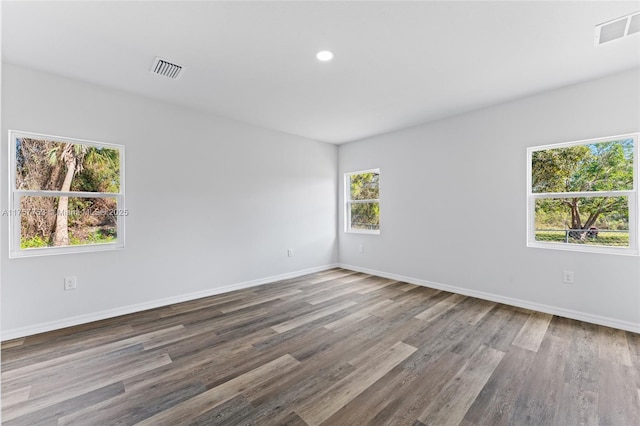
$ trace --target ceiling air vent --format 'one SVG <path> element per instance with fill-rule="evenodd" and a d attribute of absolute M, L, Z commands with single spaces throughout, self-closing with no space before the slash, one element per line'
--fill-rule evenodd
<path fill-rule="evenodd" d="M 595 27 L 595 44 L 596 46 L 634 34 L 640 33 L 640 11 L 600 24 Z"/>
<path fill-rule="evenodd" d="M 154 61 L 153 65 L 151 69 L 152 72 L 173 79 L 177 79 L 181 74 L 183 67 L 165 60 L 157 56 Z"/>

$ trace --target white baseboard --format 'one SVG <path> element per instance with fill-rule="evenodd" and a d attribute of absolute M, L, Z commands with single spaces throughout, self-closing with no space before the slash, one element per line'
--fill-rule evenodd
<path fill-rule="evenodd" d="M 3 331 L 0 341 L 5 341 L 68 327 L 106 319 L 118 316 L 134 313 L 169 305 L 184 302 L 246 288 L 262 285 L 313 273 L 319 272 L 338 267 L 338 264 L 332 264 L 253 280 L 209 289 L 202 291 L 185 294 L 117 308 L 62 319 Z"/>
<path fill-rule="evenodd" d="M 527 309 L 633 332 L 640 333 L 640 324 L 566 309 L 493 294 L 419 279 L 346 264 L 332 264 L 322 266 L 219 287 L 209 289 L 202 291 L 180 295 L 93 313 L 3 331 L 0 340 L 4 341 L 101 320 L 201 298 L 275 282 L 304 275 L 323 271 L 337 267 L 387 278 L 436 289 L 442 290 Z"/>
<path fill-rule="evenodd" d="M 620 320 L 562 308 L 548 305 L 541 304 L 479 291 L 443 284 L 395 274 L 344 264 L 338 264 L 339 267 L 350 270 L 369 274 L 413 284 L 436 289 L 464 295 L 486 300 L 546 313 L 558 316 L 582 321 L 614 328 L 637 333 L 640 333 L 640 324 Z"/>

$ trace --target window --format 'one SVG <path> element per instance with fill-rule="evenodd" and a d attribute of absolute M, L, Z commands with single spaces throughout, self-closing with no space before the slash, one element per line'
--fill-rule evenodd
<path fill-rule="evenodd" d="M 348 173 L 345 174 L 345 198 L 346 202 L 345 221 L 345 232 L 366 233 L 379 234 L 380 224 L 379 178 L 380 174 L 379 169 L 370 170 Z"/>
<path fill-rule="evenodd" d="M 21 132 L 9 131 L 10 151 L 10 210 L 1 212 L 10 220 L 10 257 L 20 257 L 38 255 L 115 249 L 124 247 L 124 218 L 128 213 L 124 206 L 124 146 Z"/>
<path fill-rule="evenodd" d="M 636 160 L 638 151 L 638 134 L 611 137 L 528 148 L 528 246 L 583 251 L 628 254 L 637 254 L 638 204 L 637 194 L 638 168 Z"/>

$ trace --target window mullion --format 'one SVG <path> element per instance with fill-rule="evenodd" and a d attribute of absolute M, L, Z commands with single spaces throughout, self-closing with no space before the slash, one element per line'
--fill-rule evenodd
<path fill-rule="evenodd" d="M 536 198 L 569 198 L 592 197 L 609 197 L 628 196 L 635 192 L 632 190 L 622 190 L 618 191 L 597 191 L 575 192 L 568 192 L 546 193 L 531 193 L 530 195 Z"/>
<path fill-rule="evenodd" d="M 348 200 L 349 203 L 354 204 L 360 204 L 375 203 L 379 202 L 379 199 L 370 199 L 366 200 Z"/>
<path fill-rule="evenodd" d="M 17 190 L 13 192 L 19 196 L 47 197 L 63 197 L 86 198 L 111 198 L 116 197 L 121 195 L 121 193 L 113 193 L 91 192 L 83 192 L 79 191 L 67 192 L 51 190 Z"/>

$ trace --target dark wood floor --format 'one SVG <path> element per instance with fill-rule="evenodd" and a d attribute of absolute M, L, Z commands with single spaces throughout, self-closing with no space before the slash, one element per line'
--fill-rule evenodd
<path fill-rule="evenodd" d="M 623 426 L 640 424 L 640 335 L 339 269 L 7 342 L 2 345 L 2 418 L 5 425 L 320 425 L 606 425 Z"/>

